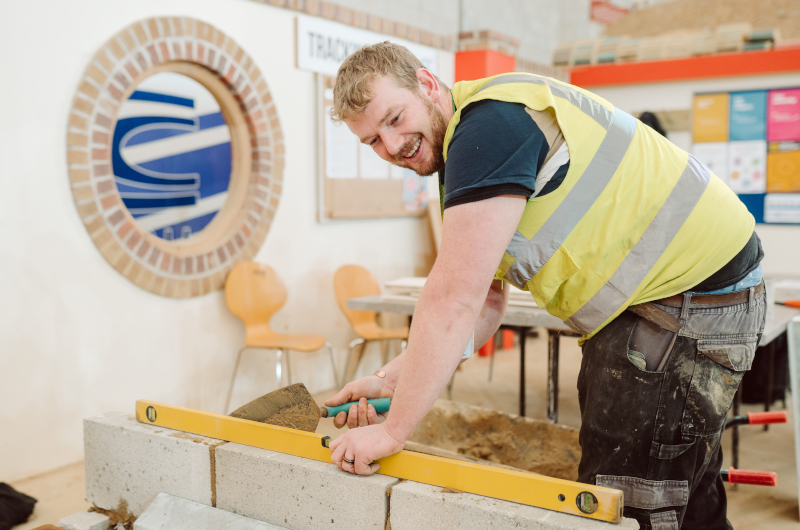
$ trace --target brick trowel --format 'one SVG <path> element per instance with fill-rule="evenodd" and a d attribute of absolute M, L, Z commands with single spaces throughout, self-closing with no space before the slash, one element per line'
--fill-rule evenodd
<path fill-rule="evenodd" d="M 318 406 L 306 388 L 303 383 L 296 383 L 264 395 L 238 408 L 229 415 L 233 417 L 310 432 L 315 432 L 320 418 L 335 417 L 340 411 L 348 412 L 350 407 L 358 402 L 347 403 L 334 407 Z M 389 411 L 391 398 L 369 399 L 367 403 L 372 405 L 378 413 Z"/>
<path fill-rule="evenodd" d="M 302 382 L 276 390 L 254 400 L 233 411 L 229 416 L 310 432 L 315 432 L 320 419 L 326 417 L 334 417 L 341 411 L 347 412 L 356 401 L 334 407 L 318 406 Z M 513 470 L 526 472 L 523 470 L 484 460 L 477 460 L 462 454 L 407 440 L 403 448 L 410 451 Z M 376 412 L 385 412 L 390 409 L 391 398 L 369 399 L 368 403 L 375 407 Z"/>

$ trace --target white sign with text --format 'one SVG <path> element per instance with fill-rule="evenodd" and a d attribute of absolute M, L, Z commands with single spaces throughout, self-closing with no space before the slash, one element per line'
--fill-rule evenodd
<path fill-rule="evenodd" d="M 346 57 L 363 46 L 388 40 L 407 47 L 431 73 L 437 74 L 437 49 L 417 44 L 401 39 L 352 27 L 320 18 L 301 15 L 297 17 L 297 68 L 331 76 L 336 76 L 339 67 Z"/>

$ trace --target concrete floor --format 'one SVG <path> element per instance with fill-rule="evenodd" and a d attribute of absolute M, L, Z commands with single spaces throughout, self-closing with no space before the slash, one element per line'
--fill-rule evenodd
<path fill-rule="evenodd" d="M 47 524 L 57 524 L 60 519 L 71 514 L 88 510 L 89 506 L 85 499 L 85 479 L 84 464 L 82 461 L 47 473 L 15 482 L 11 484 L 15 489 L 38 499 L 34 512 L 28 522 L 14 527 L 14 530 L 28 530 Z"/>
<path fill-rule="evenodd" d="M 797 472 L 795 463 L 793 426 L 791 422 L 786 424 L 774 425 L 766 432 L 760 427 L 745 427 L 741 429 L 740 468 L 776 472 L 780 475 L 778 487 L 739 486 L 737 490 L 729 487 L 729 519 L 737 530 L 768 529 L 772 530 L 799 529 Z M 477 357 L 463 364 L 456 377 L 452 399 L 509 413 L 518 413 L 518 394 L 519 354 L 517 349 L 497 352 L 494 368 L 493 381 L 488 381 L 489 359 Z M 14 530 L 28 530 L 47 523 L 56 524 L 61 517 L 87 509 L 88 505 L 84 499 L 84 475 L 82 462 L 46 474 L 13 483 L 13 487 L 39 499 L 32 519 Z M 576 382 L 581 356 L 576 338 L 561 338 L 560 407 L 559 423 L 580 427 L 580 415 L 577 402 Z M 547 344 L 544 338 L 528 339 L 526 360 L 527 396 L 527 416 L 544 418 L 546 408 L 545 391 Z M 338 432 L 329 420 L 322 420 L 318 431 L 335 436 Z M 728 455 L 730 451 L 730 432 L 723 437 L 723 449 Z M 320 403 L 334 392 L 326 392 L 314 396 Z M 759 406 L 745 406 L 744 412 L 759 411 Z M 731 466 L 726 457 L 725 467 Z"/>

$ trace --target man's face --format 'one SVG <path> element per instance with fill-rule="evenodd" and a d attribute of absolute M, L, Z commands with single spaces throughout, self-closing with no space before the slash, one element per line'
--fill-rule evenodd
<path fill-rule="evenodd" d="M 396 165 L 408 168 L 423 176 L 430 175 L 444 168 L 442 148 L 447 126 L 447 121 L 442 111 L 424 91 L 417 93 L 398 86 L 395 80 L 388 75 L 372 81 L 372 90 L 375 96 L 362 113 L 345 121 L 350 130 L 366 145 L 370 146 L 382 158 Z"/>

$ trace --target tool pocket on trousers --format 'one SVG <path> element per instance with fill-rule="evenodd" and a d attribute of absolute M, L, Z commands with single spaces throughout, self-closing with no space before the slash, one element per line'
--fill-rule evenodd
<path fill-rule="evenodd" d="M 702 339 L 698 340 L 698 352 L 719 364 L 731 370 L 738 371 L 746 371 L 750 369 L 752 364 L 757 346 L 758 336 L 754 336 L 735 340 L 727 339 Z"/>
<path fill-rule="evenodd" d="M 628 360 L 640 370 L 650 372 L 662 372 L 675 338 L 675 333 L 665 330 L 647 319 L 640 317 L 636 323 L 630 337 L 628 344 Z"/>
<path fill-rule="evenodd" d="M 705 435 L 717 433 L 722 430 L 735 393 L 745 372 L 732 369 L 716 361 L 712 355 L 728 363 L 730 357 L 722 358 L 722 352 L 731 351 L 719 344 L 712 350 L 701 350 L 700 342 L 706 341 L 698 341 L 698 353 L 695 357 L 695 365 L 683 415 L 681 430 L 683 435 Z M 717 352 L 709 355 L 708 352 Z"/>

